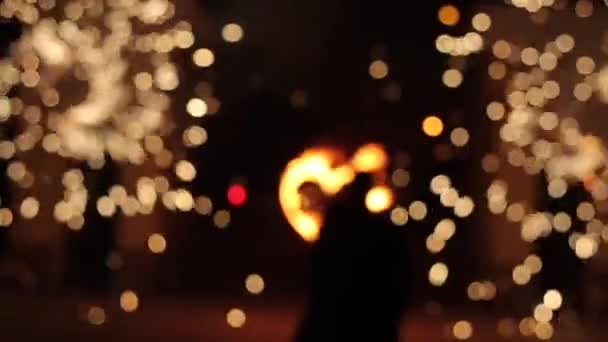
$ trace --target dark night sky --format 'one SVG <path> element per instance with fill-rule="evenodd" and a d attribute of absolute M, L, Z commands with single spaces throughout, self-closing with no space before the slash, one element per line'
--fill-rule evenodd
<path fill-rule="evenodd" d="M 422 118 L 430 113 L 443 113 L 448 125 L 462 124 L 471 119 L 464 116 L 462 110 L 447 112 L 448 108 L 453 108 L 455 99 L 470 100 L 470 86 L 448 92 L 441 85 L 441 74 L 447 61 L 435 51 L 435 39 L 443 30 L 437 21 L 437 9 L 443 2 L 419 1 L 414 4 L 400 1 L 290 0 L 227 1 L 200 1 L 200 14 L 193 23 L 198 45 L 211 47 L 216 53 L 216 62 L 212 70 L 187 70 L 183 76 L 184 90 L 175 94 L 175 104 L 192 95 L 190 89 L 201 80 L 210 81 L 214 86 L 216 95 L 222 102 L 220 113 L 205 118 L 202 123 L 210 134 L 209 143 L 189 155 L 198 167 L 200 181 L 193 185 L 194 194 L 211 194 L 217 209 L 226 205 L 223 193 L 232 180 L 246 181 L 250 192 L 250 201 L 246 208 L 234 211 L 232 228 L 226 232 L 216 232 L 209 219 L 190 214 L 167 214 L 173 241 L 180 244 L 180 248 L 169 252 L 162 269 L 179 273 L 170 286 L 183 286 L 196 289 L 207 286 L 225 289 L 224 283 L 239 288 L 242 275 L 257 268 L 276 283 L 276 287 L 301 287 L 308 247 L 287 225 L 280 212 L 276 193 L 280 173 L 286 162 L 310 145 L 335 144 L 349 150 L 367 141 L 384 142 L 395 157 L 407 153 L 416 160 L 414 172 L 424 175 L 443 170 L 456 177 L 465 175 L 466 164 L 458 160 L 439 165 L 433 159 L 434 142 L 424 138 L 419 126 Z M 240 23 L 245 29 L 245 39 L 237 44 L 227 44 L 221 41 L 219 32 L 224 24 L 232 21 Z M 379 81 L 371 79 L 368 73 L 369 62 L 377 58 L 385 59 L 390 67 L 389 78 Z M 383 89 L 390 83 L 399 84 L 403 94 L 399 102 L 389 103 L 382 98 Z M 299 109 L 292 107 L 288 99 L 296 89 L 306 91 L 309 106 Z M 463 14 L 462 25 L 449 30 L 454 34 L 466 32 L 471 13 L 469 5 L 460 6 Z M 427 179 L 412 186 L 410 198 L 426 189 Z M 178 56 L 184 61 L 189 56 Z"/>
<path fill-rule="evenodd" d="M 434 43 L 436 36 L 443 32 L 436 18 L 439 2 L 422 1 L 413 6 L 396 1 L 355 2 L 351 1 L 269 1 L 235 1 L 217 8 L 220 19 L 215 28 L 216 32 L 224 22 L 235 21 L 242 23 L 246 33 L 245 41 L 234 46 L 218 45 L 216 69 L 212 75 L 218 96 L 223 102 L 221 113 L 208 119 L 205 125 L 210 134 L 210 141 L 195 155 L 201 166 L 201 191 L 221 196 L 231 179 L 246 180 L 252 194 L 247 208 L 235 212 L 235 231 L 218 238 L 237 254 L 222 267 L 237 280 L 241 269 L 260 266 L 278 282 L 300 287 L 308 248 L 287 226 L 280 212 L 276 194 L 280 172 L 289 160 L 310 145 L 330 144 L 352 149 L 364 142 L 378 141 L 386 144 L 395 156 L 406 152 L 416 161 L 415 172 L 426 177 L 432 172 L 443 171 L 466 182 L 466 162 L 458 159 L 446 164 L 437 164 L 433 157 L 434 142 L 424 138 L 419 126 L 422 118 L 430 113 L 443 113 L 449 125 L 454 126 L 474 119 L 463 115 L 463 110 L 452 111 L 455 98 L 470 99 L 470 91 L 467 87 L 449 92 L 441 85 L 441 74 L 446 61 L 436 51 Z M 390 67 L 389 78 L 378 81 L 372 80 L 368 73 L 369 63 L 376 58 L 386 59 Z M 403 96 L 396 104 L 385 101 L 382 95 L 384 87 L 391 82 L 400 84 Z M 307 92 L 309 105 L 303 109 L 292 108 L 288 98 L 297 88 Z M 423 176 L 424 181 L 411 186 L 411 199 L 426 189 L 427 180 Z M 211 247 L 211 254 L 218 258 L 223 256 L 223 248 Z M 470 14 L 465 5 L 462 22 L 466 23 Z M 467 29 L 464 25 L 450 30 L 455 34 Z M 201 242 L 216 234 L 211 232 L 200 236 Z M 193 217 L 192 224 L 201 224 Z"/>
<path fill-rule="evenodd" d="M 482 172 L 479 161 L 487 153 L 503 153 L 495 136 L 499 125 L 490 123 L 484 115 L 487 103 L 504 97 L 504 82 L 488 82 L 487 51 L 459 61 L 481 66 L 464 68 L 464 83 L 455 90 L 442 85 L 442 74 L 449 66 L 449 58 L 437 51 L 434 40 L 443 33 L 459 36 L 471 30 L 471 18 L 480 6 L 491 6 L 497 22 L 520 10 L 503 11 L 504 0 L 415 0 L 173 0 L 178 7 L 177 14 L 192 22 L 196 43 L 192 49 L 172 53 L 180 68 L 180 88 L 171 94 L 173 106 L 170 113 L 178 125 L 201 124 L 210 135 L 207 143 L 196 149 L 184 149 L 180 130 L 165 140 L 168 147 L 177 150 L 176 159 L 188 159 L 198 167 L 194 183 L 179 182 L 171 170 L 146 169 L 168 177 L 176 188 L 187 187 L 194 196 L 207 195 L 213 200 L 214 210 L 229 208 L 232 221 L 226 230 L 216 228 L 211 217 L 191 212 L 169 212 L 160 203 L 148 224 L 167 236 L 168 248 L 163 255 L 151 255 L 143 242 L 138 251 L 125 252 L 125 268 L 113 274 L 104 263 L 109 252 L 117 248 L 118 229 L 128 229 L 131 222 L 118 215 L 104 220 L 95 209 L 95 201 L 89 201 L 84 231 L 67 233 L 65 270 L 57 288 L 40 286 L 42 297 L 73 295 L 81 308 L 88 308 L 91 292 L 112 301 L 113 308 L 118 310 L 118 292 L 130 287 L 142 295 L 142 313 L 149 313 L 147 304 L 166 300 L 173 306 L 183 299 L 189 306 L 220 307 L 213 317 L 225 327 L 225 309 L 238 306 L 274 310 L 278 307 L 303 304 L 310 281 L 311 245 L 303 241 L 285 220 L 278 202 L 278 184 L 282 170 L 291 159 L 310 146 L 335 145 L 349 153 L 371 140 L 385 145 L 391 156 L 390 169 L 407 168 L 413 181 L 406 188 L 397 190 L 397 203 L 406 206 L 416 199 L 428 203 L 428 218 L 418 223 L 411 219 L 399 234 L 405 234 L 412 268 L 408 280 L 419 304 L 436 299 L 447 307 L 478 312 L 493 319 L 506 312 L 510 315 L 529 315 L 532 299 L 537 305 L 543 277 L 527 288 L 514 286 L 511 277 L 512 268 L 489 258 L 497 254 L 519 257 L 518 252 L 496 253 L 495 246 L 508 250 L 519 241 L 520 223 L 506 222 L 502 216 L 493 216 L 505 224 L 493 226 L 486 205 L 486 191 L 492 177 L 509 177 L 521 170 L 502 160 L 501 172 L 490 176 Z M 455 220 L 458 231 L 442 253 L 430 256 L 424 242 L 440 219 L 455 216 L 452 209 L 441 206 L 437 197 L 428 191 L 431 177 L 447 173 L 460 194 L 472 196 L 476 205 L 473 216 Z M 197 118 L 190 117 L 184 109 L 186 101 L 195 95 L 195 84 L 208 81 L 221 105 L 220 112 Z M 91 198 L 107 193 L 108 187 L 121 180 L 122 166 L 110 163 L 100 172 L 85 170 Z M 477 302 L 473 308 L 465 293 L 472 280 L 493 280 L 505 295 L 492 302 Z M 0 289 L 22 290 L 16 277 L 5 277 L 4 265 L 14 261 L 9 230 L 0 229 Z M 525 36 L 526 45 L 545 40 L 547 32 L 538 29 L 538 39 L 511 23 L 487 34 L 488 41 L 513 34 Z M 560 280 L 566 264 L 553 256 L 567 255 L 549 243 L 547 248 L 525 244 L 526 251 L 544 253 L 555 262 L 547 268 Z M 242 208 L 228 207 L 225 190 L 236 181 L 248 188 L 248 203 Z M 449 280 L 441 289 L 431 286 L 427 277 L 430 266 L 437 261 L 449 264 Z M 420 122 L 430 114 L 438 114 L 446 125 L 443 135 L 432 139 L 423 134 Z M 441 25 L 436 17 L 439 6 L 449 3 L 458 7 L 462 16 L 455 28 Z M 262 275 L 267 285 L 262 297 L 251 296 L 243 289 L 244 278 L 253 272 Z M 207 47 L 215 53 L 215 62 L 210 68 L 197 68 L 190 62 L 193 49 Z M 221 39 L 222 26 L 233 21 L 244 27 L 244 40 L 231 45 Z M 0 45 L 3 49 L 19 36 L 19 26 L 0 20 Z M 471 143 L 459 149 L 450 144 L 449 130 L 463 126 L 471 134 Z M 0 205 L 18 208 L 20 195 L 12 197 L 6 176 L 0 180 Z M 384 59 L 391 70 L 385 79 L 375 80 L 367 73 L 371 60 Z M 387 101 L 383 94 L 388 86 L 399 86 L 402 95 L 398 101 Z M 538 179 L 526 176 L 526 183 L 509 182 L 509 197 Z M 290 101 L 295 91 L 306 94 L 307 105 L 296 108 Z M 47 266 L 44 251 L 18 261 L 27 266 L 31 259 Z M 55 318 L 77 322 L 74 312 L 64 311 Z M 134 315 L 141 318 L 144 331 L 159 321 Z M 16 125 L 6 124 L 1 134 L 11 136 Z M 536 195 L 528 191 L 521 203 L 529 205 Z M 565 273 L 583 270 L 578 259 Z M 555 203 L 541 198 L 539 207 L 558 207 Z M 181 316 L 169 310 L 162 314 L 181 322 Z M 573 210 L 573 204 L 566 198 L 558 204 Z M 499 238 L 510 233 L 512 227 L 514 239 L 505 242 Z M 204 330 L 192 314 L 193 330 Z M 122 333 L 112 321 L 105 326 Z M 437 156 L 443 150 L 449 157 L 442 161 Z M 52 313 L 62 309 L 46 308 L 40 311 Z M 452 320 L 446 310 L 440 319 Z M 81 166 L 78 161 L 69 161 L 69 166 Z M 522 11 L 519 18 L 527 20 L 528 14 Z M 567 279 L 579 285 L 578 277 Z M 274 321 L 265 322 L 274 331 Z"/>

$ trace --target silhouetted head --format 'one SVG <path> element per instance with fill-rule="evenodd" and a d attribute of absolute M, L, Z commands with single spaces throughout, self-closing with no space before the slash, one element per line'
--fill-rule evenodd
<path fill-rule="evenodd" d="M 337 206 L 341 207 L 356 208 L 360 208 L 365 207 L 365 197 L 367 193 L 374 185 L 372 174 L 362 173 L 358 173 L 353 182 L 343 188 L 338 194 L 329 206 L 330 209 Z"/>
<path fill-rule="evenodd" d="M 314 211 L 319 212 L 324 210 L 324 208 L 327 204 L 328 197 L 324 193 L 321 188 L 317 183 L 311 182 L 306 182 L 301 185 L 298 191 L 301 197 L 301 209 L 305 211 Z"/>

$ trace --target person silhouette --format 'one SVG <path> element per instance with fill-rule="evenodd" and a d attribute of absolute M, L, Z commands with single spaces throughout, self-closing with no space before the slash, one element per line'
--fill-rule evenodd
<path fill-rule="evenodd" d="M 313 247 L 311 259 L 312 263 L 311 285 L 308 309 L 295 338 L 295 342 L 320 341 L 335 341 L 360 340 L 365 336 L 374 341 L 397 341 L 399 334 L 399 324 L 406 302 L 408 267 L 404 237 L 400 231 L 389 223 L 385 215 L 369 213 L 364 204 L 365 195 L 373 184 L 370 174 L 359 174 L 353 182 L 337 195 L 328 208 L 319 240 Z"/>

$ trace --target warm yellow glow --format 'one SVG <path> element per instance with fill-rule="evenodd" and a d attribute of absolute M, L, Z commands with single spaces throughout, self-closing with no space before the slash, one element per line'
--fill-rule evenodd
<path fill-rule="evenodd" d="M 388 66 L 385 61 L 379 60 L 375 60 L 370 64 L 369 69 L 369 73 L 372 78 L 377 79 L 381 79 L 385 78 L 388 74 L 389 71 Z"/>
<path fill-rule="evenodd" d="M 437 263 L 433 265 L 429 271 L 429 282 L 433 285 L 439 287 L 443 285 L 446 281 L 448 277 L 448 267 L 443 263 Z"/>
<path fill-rule="evenodd" d="M 543 300 L 543 302 L 544 306 L 551 310 L 555 311 L 560 309 L 563 303 L 563 299 L 561 294 L 559 291 L 555 290 L 548 290 L 545 294 Z"/>
<path fill-rule="evenodd" d="M 203 127 L 197 126 L 192 126 L 183 131 L 182 137 L 182 141 L 186 147 L 196 147 L 204 144 L 207 142 L 208 136 L 207 131 Z"/>
<path fill-rule="evenodd" d="M 394 224 L 398 226 L 402 226 L 406 224 L 408 222 L 409 216 L 406 208 L 400 207 L 395 207 L 391 212 L 390 218 L 393 223 Z"/>
<path fill-rule="evenodd" d="M 192 56 L 194 64 L 200 67 L 207 67 L 211 66 L 214 62 L 215 61 L 215 57 L 212 51 L 208 49 L 204 48 L 195 51 Z"/>
<path fill-rule="evenodd" d="M 11 225 L 14 219 L 13 214 L 10 209 L 6 208 L 0 208 L 0 226 L 5 227 L 7 227 Z"/>
<path fill-rule="evenodd" d="M 257 274 L 250 274 L 246 279 L 245 283 L 247 291 L 252 294 L 258 295 L 262 293 L 264 291 L 265 285 L 264 279 L 259 275 Z"/>
<path fill-rule="evenodd" d="M 155 233 L 155 234 L 150 235 L 148 239 L 148 247 L 152 253 L 159 254 L 165 252 L 167 245 L 167 243 L 164 237 L 160 234 Z"/>
<path fill-rule="evenodd" d="M 422 221 L 426 216 L 428 212 L 428 210 L 427 206 L 424 202 L 420 201 L 415 201 L 410 204 L 409 209 L 409 213 L 411 218 L 416 221 Z"/>
<path fill-rule="evenodd" d="M 384 169 L 388 162 L 388 157 L 382 145 L 376 144 L 368 144 L 359 148 L 355 153 L 351 161 L 352 166 L 356 172 L 373 173 Z"/>
<path fill-rule="evenodd" d="M 438 14 L 438 18 L 441 23 L 447 26 L 454 26 L 459 23 L 460 17 L 460 12 L 458 8 L 453 5 L 444 5 L 439 9 Z"/>
<path fill-rule="evenodd" d="M 109 192 L 109 196 L 116 204 L 120 205 L 124 204 L 127 198 L 127 194 L 126 190 L 123 186 L 117 185 L 115 185 L 110 188 Z"/>
<path fill-rule="evenodd" d="M 501 59 L 506 59 L 510 57 L 512 52 L 511 45 L 507 42 L 503 40 L 499 40 L 494 43 L 494 44 L 492 48 L 492 51 L 495 57 Z"/>
<path fill-rule="evenodd" d="M 12 109 L 10 99 L 4 96 L 0 96 L 0 117 L 1 121 L 5 121 L 11 114 Z"/>
<path fill-rule="evenodd" d="M 448 69 L 443 73 L 442 80 L 444 84 L 445 85 L 450 88 L 456 88 L 460 86 L 462 84 L 463 80 L 463 76 L 462 74 L 459 70 L 455 69 Z"/>
<path fill-rule="evenodd" d="M 531 274 L 538 274 L 542 270 L 543 264 L 541 258 L 536 255 L 532 254 L 525 258 L 524 265 L 528 270 Z"/>
<path fill-rule="evenodd" d="M 234 43 L 238 42 L 242 39 L 244 35 L 244 31 L 243 29 L 239 24 L 235 23 L 232 23 L 225 25 L 222 30 L 222 36 L 225 41 L 230 43 Z"/>
<path fill-rule="evenodd" d="M 84 216 L 81 215 L 83 214 L 75 214 L 68 220 L 67 225 L 71 230 L 80 230 L 83 228 L 84 224 Z"/>
<path fill-rule="evenodd" d="M 487 31 L 491 28 L 492 21 L 489 15 L 485 13 L 478 13 L 473 17 L 472 22 L 473 27 L 478 31 L 483 32 Z"/>
<path fill-rule="evenodd" d="M 530 317 L 527 317 L 522 320 L 519 325 L 519 329 L 521 334 L 528 337 L 534 335 L 537 324 L 537 323 L 534 318 Z"/>
<path fill-rule="evenodd" d="M 534 312 L 534 318 L 535 318 L 537 322 L 547 323 L 550 322 L 553 317 L 553 311 L 547 307 L 543 304 L 540 304 L 535 307 Z"/>
<path fill-rule="evenodd" d="M 596 213 L 595 211 L 595 207 L 591 203 L 587 202 L 581 202 L 577 207 L 577 216 L 581 221 L 585 221 L 586 222 L 590 221 L 594 218 Z"/>
<path fill-rule="evenodd" d="M 465 128 L 459 127 L 460 128 L 456 128 L 451 132 L 450 137 L 452 144 L 458 147 L 462 147 L 466 145 L 468 142 L 470 138 L 470 136 L 468 132 Z"/>
<path fill-rule="evenodd" d="M 542 322 L 538 324 L 537 324 L 534 332 L 536 336 L 539 340 L 551 340 L 554 334 L 554 329 L 551 323 L 547 322 Z"/>
<path fill-rule="evenodd" d="M 449 219 L 443 219 L 437 223 L 436 228 L 435 226 L 434 236 L 439 239 L 446 241 L 452 238 L 456 231 L 456 226 L 453 220 Z"/>
<path fill-rule="evenodd" d="M 501 120 L 504 117 L 506 110 L 503 104 L 499 102 L 491 102 L 487 107 L 486 112 L 489 119 L 495 121 Z"/>
<path fill-rule="evenodd" d="M 31 219 L 33 218 L 38 214 L 40 205 L 38 200 L 36 198 L 32 197 L 27 197 L 29 198 L 24 199 L 20 207 L 20 211 L 22 216 L 27 219 Z"/>
<path fill-rule="evenodd" d="M 536 49 L 531 47 L 527 47 L 522 50 L 521 55 L 521 59 L 524 64 L 530 66 L 536 65 L 538 63 L 539 59 L 539 53 Z"/>
<path fill-rule="evenodd" d="M 175 195 L 175 207 L 181 211 L 186 212 L 191 211 L 194 206 L 194 199 L 189 191 L 184 189 L 178 189 Z"/>
<path fill-rule="evenodd" d="M 179 179 L 184 181 L 189 182 L 193 181 L 196 176 L 197 172 L 196 168 L 194 166 L 191 162 L 184 160 L 180 160 L 182 161 L 177 162 L 175 168 L 175 172 Z"/>
<path fill-rule="evenodd" d="M 584 57 L 579 57 L 576 62 L 576 67 L 579 74 L 584 75 L 588 75 L 594 72 L 596 66 L 595 62 L 592 58 L 587 56 L 582 56 Z"/>
<path fill-rule="evenodd" d="M 240 309 L 232 309 L 227 313 L 226 317 L 227 323 L 233 328 L 239 328 L 243 327 L 246 322 L 246 316 L 244 312 Z"/>
<path fill-rule="evenodd" d="M 470 322 L 466 321 L 459 321 L 454 325 L 453 330 L 453 334 L 456 339 L 461 340 L 466 340 L 472 337 L 473 333 L 473 328 Z"/>
<path fill-rule="evenodd" d="M 586 102 L 587 101 L 592 97 L 593 93 L 593 88 L 589 85 L 585 83 L 580 83 L 575 86 L 573 93 L 576 99 L 582 102 Z"/>
<path fill-rule="evenodd" d="M 17 161 L 15 162 L 11 162 L 8 166 L 6 170 L 6 172 L 9 178 L 14 181 L 17 182 L 25 177 L 26 173 L 27 173 L 27 169 L 24 163 Z"/>
<path fill-rule="evenodd" d="M 514 268 L 512 275 L 513 279 L 515 283 L 522 286 L 528 284 L 531 278 L 531 272 L 526 267 L 522 265 L 519 265 Z"/>
<path fill-rule="evenodd" d="M 392 206 L 393 202 L 393 194 L 389 187 L 383 186 L 377 186 L 371 189 L 370 189 L 366 196 L 365 201 L 366 206 L 370 212 L 375 213 L 379 213 L 388 210 Z"/>
<path fill-rule="evenodd" d="M 136 74 L 134 78 L 134 83 L 137 89 L 142 91 L 146 91 L 150 90 L 153 86 L 153 78 L 151 74 L 147 72 L 143 72 Z"/>
<path fill-rule="evenodd" d="M 594 256 L 597 252 L 598 247 L 598 243 L 590 236 L 582 236 L 576 240 L 575 247 L 575 252 L 577 256 L 581 259 L 589 259 Z"/>
<path fill-rule="evenodd" d="M 431 137 L 436 137 L 438 136 L 443 132 L 444 126 L 443 122 L 439 117 L 435 116 L 429 116 L 424 119 L 422 126 L 422 128 L 425 134 Z"/>
<path fill-rule="evenodd" d="M 449 189 L 452 183 L 452 182 L 448 176 L 444 175 L 438 175 L 432 178 L 430 186 L 431 192 L 435 194 L 436 195 L 440 195 Z"/>
<path fill-rule="evenodd" d="M 558 36 L 556 40 L 556 45 L 560 52 L 565 53 L 570 52 L 575 46 L 575 38 L 568 34 L 561 34 L 563 35 Z"/>
<path fill-rule="evenodd" d="M 316 213 L 304 212 L 301 207 L 301 196 L 299 190 L 301 185 L 307 182 L 317 183 L 324 192 L 331 195 L 339 192 L 342 187 L 354 180 L 354 172 L 350 167 L 332 168 L 332 164 L 334 164 L 341 158 L 341 154 L 335 150 L 329 149 L 312 149 L 306 151 L 288 164 L 281 178 L 279 188 L 279 199 L 283 212 L 291 226 L 307 241 L 315 241 L 318 237 L 322 221 L 320 214 Z"/>
<path fill-rule="evenodd" d="M 542 69 L 546 71 L 550 71 L 554 70 L 557 66 L 558 63 L 558 59 L 556 55 L 552 53 L 548 52 L 541 54 L 539 58 L 539 64 L 541 68 Z"/>
<path fill-rule="evenodd" d="M 208 113 L 208 107 L 207 103 L 203 100 L 198 98 L 194 98 L 190 100 L 189 100 L 187 104 L 187 111 L 191 116 L 196 117 L 202 117 L 206 114 Z"/>
<path fill-rule="evenodd" d="M 122 309 L 126 312 L 133 312 L 137 310 L 139 305 L 139 299 L 136 293 L 130 290 L 123 292 L 120 297 L 120 305 Z"/>
<path fill-rule="evenodd" d="M 346 185 L 352 182 L 357 171 L 383 171 L 388 159 L 386 153 L 381 145 L 375 144 L 367 144 L 358 149 L 350 162 L 344 163 L 347 159 L 341 151 L 329 148 L 313 148 L 305 151 L 298 157 L 289 162 L 282 175 L 279 186 L 279 201 L 284 214 L 290 224 L 303 239 L 310 242 L 317 241 L 323 221 L 322 215 L 318 212 L 303 210 L 303 205 L 300 188 L 303 184 L 308 182 L 317 184 L 323 193 L 328 196 L 332 196 L 336 194 Z"/>
<path fill-rule="evenodd" d="M 467 217 L 472 214 L 475 205 L 473 201 L 470 197 L 465 196 L 465 197 L 460 198 L 455 202 L 454 207 L 454 212 L 456 216 L 461 218 L 466 217 Z"/>
<path fill-rule="evenodd" d="M 68 203 L 64 201 L 57 202 L 54 208 L 54 216 L 57 221 L 62 222 L 67 222 L 70 218 L 72 215 L 72 208 Z"/>
<path fill-rule="evenodd" d="M 100 214 L 105 217 L 110 217 L 114 214 L 116 210 L 116 206 L 114 201 L 109 197 L 105 196 L 101 197 L 97 200 L 97 209 Z"/>

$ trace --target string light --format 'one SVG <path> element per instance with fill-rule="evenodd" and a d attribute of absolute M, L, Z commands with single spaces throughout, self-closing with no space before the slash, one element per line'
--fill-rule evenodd
<path fill-rule="evenodd" d="M 434 286 L 440 287 L 441 286 L 447 281 L 448 275 L 448 267 L 443 263 L 437 263 L 433 265 L 429 271 L 429 282 Z"/>
<path fill-rule="evenodd" d="M 377 213 L 387 210 L 391 206 L 393 202 L 393 195 L 391 191 L 388 187 L 378 186 L 370 189 L 365 198 L 365 203 L 367 208 L 370 212 Z"/>
<path fill-rule="evenodd" d="M 213 52 L 211 50 L 204 48 L 203 48 L 196 50 L 193 54 L 193 60 L 194 64 L 200 67 L 208 67 L 212 65 L 215 61 L 215 57 Z"/>
<path fill-rule="evenodd" d="M 148 247 L 151 252 L 155 254 L 157 254 L 164 253 L 167 247 L 167 243 L 164 237 L 160 234 L 155 233 L 155 234 L 150 235 L 148 239 Z"/>
<path fill-rule="evenodd" d="M 439 136 L 443 132 L 444 126 L 442 121 L 439 117 L 435 116 L 428 116 L 428 117 L 424 119 L 422 126 L 423 130 L 425 134 L 431 137 L 435 137 Z"/>
<path fill-rule="evenodd" d="M 370 64 L 369 69 L 369 73 L 372 78 L 377 79 L 382 79 L 386 77 L 387 77 L 389 71 L 388 66 L 384 61 L 379 60 L 375 60 Z"/>
<path fill-rule="evenodd" d="M 244 312 L 240 309 L 232 309 L 227 313 L 226 318 L 228 324 L 233 328 L 241 328 L 245 325 L 246 321 L 246 316 Z"/>
<path fill-rule="evenodd" d="M 234 43 L 238 42 L 243 39 L 244 35 L 244 31 L 242 27 L 240 25 L 236 23 L 229 23 L 224 26 L 222 30 L 222 36 L 225 41 L 230 43 Z"/>
<path fill-rule="evenodd" d="M 460 12 L 456 6 L 450 5 L 445 5 L 439 8 L 438 14 L 438 18 L 441 23 L 447 26 L 454 26 L 459 23 L 460 17 Z"/>
<path fill-rule="evenodd" d="M 264 290 L 265 288 L 265 284 L 264 280 L 260 275 L 256 274 L 250 274 L 246 279 L 245 283 L 247 291 L 252 294 L 257 295 L 261 294 Z"/>
<path fill-rule="evenodd" d="M 122 309 L 126 312 L 133 312 L 137 310 L 139 306 L 139 299 L 136 293 L 130 290 L 129 290 L 122 292 L 120 299 L 120 305 Z"/>

